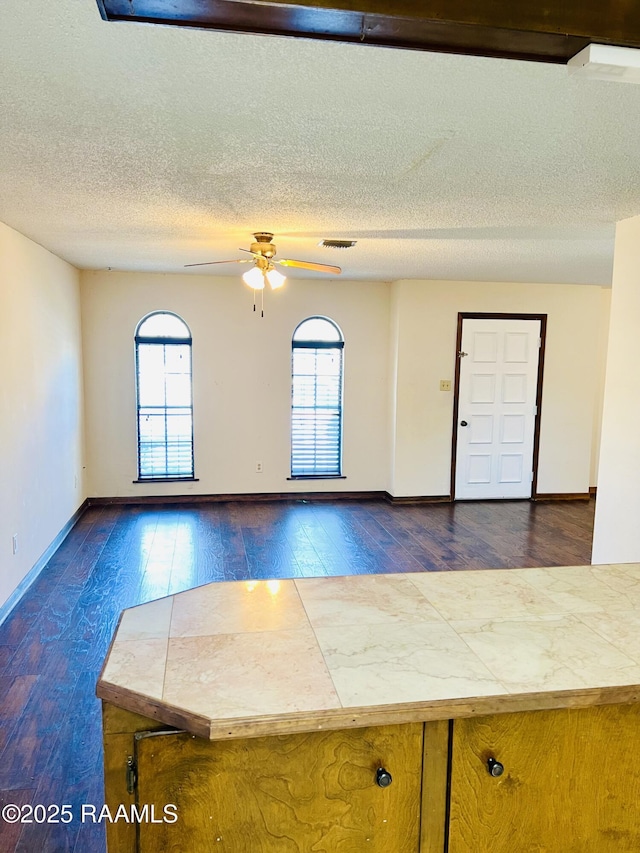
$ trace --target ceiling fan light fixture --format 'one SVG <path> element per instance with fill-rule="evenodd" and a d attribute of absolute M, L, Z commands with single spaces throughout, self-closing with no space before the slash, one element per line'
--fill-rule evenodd
<path fill-rule="evenodd" d="M 284 284 L 286 280 L 286 276 L 285 276 L 272 266 L 266 271 L 265 276 L 272 290 L 278 289 Z"/>
<path fill-rule="evenodd" d="M 257 266 L 255 266 L 242 275 L 242 277 L 245 283 L 254 290 L 261 290 L 265 287 L 263 271 Z"/>
<path fill-rule="evenodd" d="M 253 266 L 242 275 L 244 282 L 254 291 L 253 310 L 256 311 L 256 291 L 261 291 L 261 304 L 263 305 L 265 281 L 269 283 L 270 289 L 275 290 L 281 288 L 286 281 L 286 276 L 276 269 L 275 264 L 287 267 L 293 267 L 314 272 L 328 273 L 337 275 L 342 272 L 341 267 L 331 264 L 321 264 L 315 262 L 291 259 L 285 259 L 273 260 L 276 253 L 276 245 L 272 242 L 274 235 L 270 232 L 254 232 L 254 241 L 249 249 L 239 248 L 250 258 L 241 258 L 224 261 L 216 261 L 185 265 L 189 266 L 205 266 L 213 264 L 242 263 L 249 263 Z M 355 245 L 355 241 L 333 241 L 333 247 L 344 248 Z M 262 307 L 259 315 L 264 316 Z"/>

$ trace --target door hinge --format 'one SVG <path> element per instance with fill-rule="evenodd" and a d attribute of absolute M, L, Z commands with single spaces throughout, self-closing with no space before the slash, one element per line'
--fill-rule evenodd
<path fill-rule="evenodd" d="M 459 351 L 457 354 L 459 358 L 462 358 L 468 356 L 468 353 L 463 351 Z"/>
<path fill-rule="evenodd" d="M 136 789 L 137 781 L 137 767 L 133 756 L 129 755 L 127 758 L 126 771 L 126 778 L 127 790 L 129 794 L 134 794 Z"/>
<path fill-rule="evenodd" d="M 538 340 L 537 344 L 538 348 L 541 348 L 542 340 L 541 338 L 538 338 Z"/>
<path fill-rule="evenodd" d="M 533 482 L 534 478 L 534 471 L 530 472 L 530 482 Z"/>
<path fill-rule="evenodd" d="M 538 414 L 538 406 L 536 405 L 535 404 L 533 414 L 536 415 Z"/>

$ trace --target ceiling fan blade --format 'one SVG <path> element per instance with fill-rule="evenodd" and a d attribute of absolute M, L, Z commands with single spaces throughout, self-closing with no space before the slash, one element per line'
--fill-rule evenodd
<path fill-rule="evenodd" d="M 339 274 L 342 272 L 341 267 L 336 266 L 303 261 L 288 259 L 283 259 L 281 260 L 276 260 L 275 263 L 285 266 L 294 267 L 322 272 L 325 272 Z"/>
<path fill-rule="evenodd" d="M 239 250 L 253 255 L 255 257 L 264 257 L 261 253 L 253 252 L 250 250 L 245 249 L 241 247 L 240 246 Z"/>
<path fill-rule="evenodd" d="M 210 262 L 195 263 L 183 265 L 186 267 L 193 267 L 198 266 L 219 264 L 240 263 L 247 263 L 252 262 L 248 259 L 234 259 L 232 260 Z"/>

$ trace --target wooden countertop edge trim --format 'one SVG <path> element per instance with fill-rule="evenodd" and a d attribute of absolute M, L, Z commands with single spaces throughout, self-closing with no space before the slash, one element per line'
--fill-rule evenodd
<path fill-rule="evenodd" d="M 203 716 L 173 706 L 159 699 L 154 699 L 102 680 L 97 684 L 96 695 L 102 700 L 123 709 L 149 718 L 153 720 L 190 733 L 206 739 L 210 739 L 210 720 Z"/>
<path fill-rule="evenodd" d="M 98 697 L 117 706 L 203 738 L 213 740 L 222 740 L 302 733 L 316 731 L 423 722 L 514 712 L 579 708 L 612 704 L 628 704 L 640 702 L 640 685 L 626 685 L 531 693 L 505 694 L 457 699 L 446 699 L 403 704 L 300 712 L 221 720 L 212 720 L 101 680 L 96 688 Z"/>

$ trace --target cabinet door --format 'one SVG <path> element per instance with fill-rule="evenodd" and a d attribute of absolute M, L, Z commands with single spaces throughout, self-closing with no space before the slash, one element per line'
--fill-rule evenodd
<path fill-rule="evenodd" d="M 640 765 L 640 705 L 622 705 L 577 709 L 508 714 L 454 721 L 452 753 L 449 853 L 615 853 L 637 853 L 640 849 Z M 504 765 L 503 775 L 492 776 L 487 768 L 490 757 Z"/>
<path fill-rule="evenodd" d="M 178 816 L 177 823 L 142 823 L 139 828 L 139 853 L 215 851 L 225 853 L 417 853 L 419 845 L 421 771 L 423 725 L 416 724 L 215 742 L 209 742 L 184 733 L 136 737 L 137 806 L 152 805 L 156 819 L 162 818 L 164 805 L 175 804 Z M 379 768 L 387 769 L 393 781 L 383 788 L 376 781 Z"/>

